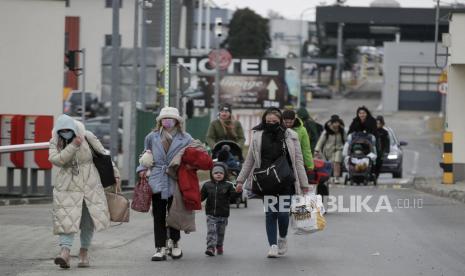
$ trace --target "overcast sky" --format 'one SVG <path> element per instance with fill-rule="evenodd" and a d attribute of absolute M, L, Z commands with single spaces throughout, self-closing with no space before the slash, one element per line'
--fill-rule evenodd
<path fill-rule="evenodd" d="M 308 8 L 314 7 L 322 3 L 326 3 L 326 5 L 334 4 L 335 0 L 214 0 L 219 6 L 235 10 L 237 8 L 243 8 L 248 7 L 254 10 L 263 16 L 267 16 L 269 10 L 274 10 L 288 19 L 299 19 L 302 11 Z M 397 0 L 401 5 L 401 7 L 415 7 L 430 8 L 435 6 L 436 0 Z M 352 6 L 368 6 L 374 0 L 347 0 L 345 5 Z M 304 13 L 304 18 L 308 20 L 313 20 L 315 15 L 315 11 L 311 9 Z M 452 3 L 457 0 L 441 0 L 441 3 Z M 458 0 L 460 2 L 464 4 L 465 0 Z"/>

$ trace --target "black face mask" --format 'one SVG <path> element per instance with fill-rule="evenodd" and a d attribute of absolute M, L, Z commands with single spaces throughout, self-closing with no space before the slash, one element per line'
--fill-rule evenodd
<path fill-rule="evenodd" d="M 280 124 L 278 123 L 265 123 L 264 126 L 264 130 L 268 132 L 277 132 L 279 130 Z"/>

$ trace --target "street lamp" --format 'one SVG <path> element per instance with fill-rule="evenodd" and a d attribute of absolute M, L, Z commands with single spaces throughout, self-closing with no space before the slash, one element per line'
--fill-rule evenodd
<path fill-rule="evenodd" d="M 304 22 L 303 19 L 305 12 L 316 9 L 314 8 L 316 7 L 311 7 L 303 10 L 300 15 L 299 41 L 300 55 L 300 66 L 299 87 L 299 95 L 297 101 L 297 106 L 300 108 L 305 100 L 305 98 L 304 94 L 302 90 L 302 85 L 303 65 L 303 56 L 304 52 L 303 47 L 303 38 L 302 31 L 303 33 L 303 28 L 302 26 Z M 308 35 L 308 31 L 307 29 L 307 33 Z"/>

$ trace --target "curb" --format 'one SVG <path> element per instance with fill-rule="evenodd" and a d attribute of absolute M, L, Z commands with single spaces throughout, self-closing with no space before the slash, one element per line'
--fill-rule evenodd
<path fill-rule="evenodd" d="M 441 182 L 437 179 L 415 178 L 413 184 L 414 189 L 430 194 L 441 197 L 445 198 L 449 198 L 460 202 L 465 204 L 465 191 L 463 190 L 454 189 L 453 185 L 451 186 L 446 186 L 442 187 L 441 184 L 435 184 Z"/>
<path fill-rule="evenodd" d="M 53 203 L 53 199 L 50 195 L 45 197 L 39 197 L 11 198 L 0 198 L 0 207 L 3 206 L 7 206 L 26 205 L 47 204 Z M 133 196 L 133 191 L 124 191 L 123 190 L 122 195 L 131 200 Z"/>

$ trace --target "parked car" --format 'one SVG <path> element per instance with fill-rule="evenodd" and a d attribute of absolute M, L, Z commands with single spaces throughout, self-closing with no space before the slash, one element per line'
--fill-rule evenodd
<path fill-rule="evenodd" d="M 324 98 L 331 99 L 333 95 L 333 91 L 331 89 L 328 85 L 320 84 L 312 83 L 314 84 L 304 85 L 302 88 L 305 93 L 311 93 L 313 98 Z"/>
<path fill-rule="evenodd" d="M 383 163 L 380 172 L 383 173 L 392 173 L 393 178 L 403 178 L 403 151 L 402 147 L 408 145 L 408 143 L 403 141 L 399 141 L 394 131 L 390 127 L 385 127 L 389 134 L 390 142 L 390 150 L 389 154 L 385 154 L 383 159 Z"/>
<path fill-rule="evenodd" d="M 64 104 L 64 113 L 71 116 L 81 116 L 82 112 L 82 91 L 72 91 L 69 95 L 67 99 Z M 97 116 L 102 106 L 99 102 L 98 97 L 94 94 L 90 92 L 85 92 L 85 103 L 86 117 L 93 117 Z"/>

